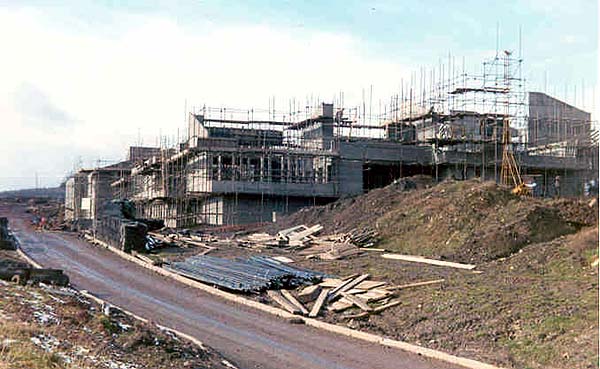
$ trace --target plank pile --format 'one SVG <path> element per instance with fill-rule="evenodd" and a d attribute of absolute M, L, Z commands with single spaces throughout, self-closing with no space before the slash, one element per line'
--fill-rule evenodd
<path fill-rule="evenodd" d="M 342 241 L 342 235 L 332 235 L 330 236 L 325 236 L 314 238 L 311 242 L 311 246 L 299 251 L 299 255 L 303 255 L 308 259 L 315 258 L 323 260 L 334 260 L 341 259 L 346 257 L 360 254 L 361 250 L 353 244 Z"/>
<path fill-rule="evenodd" d="M 340 312 L 353 307 L 357 307 L 368 314 L 380 312 L 399 303 L 391 300 L 395 293 L 384 288 L 385 282 L 368 280 L 368 274 L 350 276 L 345 279 L 326 278 L 322 283 L 302 288 L 294 295 L 291 291 L 285 290 L 268 292 L 269 297 L 284 309 L 294 314 L 305 315 L 312 317 L 318 316 L 328 304 L 327 310 L 333 312 Z"/>
<path fill-rule="evenodd" d="M 273 236 L 267 233 L 254 233 L 247 236 L 243 237 L 237 239 L 238 244 L 242 246 L 250 247 L 255 248 L 280 247 L 284 247 L 288 245 L 287 240 Z"/>
<path fill-rule="evenodd" d="M 210 242 L 214 242 L 214 238 L 208 238 L 188 233 L 189 234 L 175 232 L 171 232 L 166 235 L 158 232 L 148 232 L 148 235 L 146 249 L 149 250 L 153 249 L 159 246 L 173 246 L 185 248 L 194 247 L 201 247 L 206 249 L 199 255 L 204 255 L 216 248 L 207 244 Z"/>
<path fill-rule="evenodd" d="M 303 225 L 299 225 L 279 231 L 276 235 L 271 235 L 267 233 L 256 233 L 237 239 L 239 245 L 255 248 L 278 247 L 290 249 L 301 250 L 299 253 L 309 258 L 315 258 L 323 260 L 336 260 L 363 253 L 360 247 L 367 248 L 373 246 L 378 240 L 378 235 L 376 231 L 368 229 L 354 229 L 347 233 L 343 233 L 318 236 L 319 232 L 324 228 L 321 225 L 317 224 L 310 227 Z"/>
<path fill-rule="evenodd" d="M 300 225 L 287 229 L 282 230 L 275 235 L 271 235 L 267 233 L 256 233 L 243 237 L 241 237 L 236 240 L 240 245 L 254 248 L 277 247 L 302 248 L 309 246 L 314 239 L 314 235 L 318 234 L 323 228 L 320 224 L 309 227 L 305 225 Z"/>
<path fill-rule="evenodd" d="M 367 228 L 361 229 L 355 228 L 344 234 L 343 239 L 345 242 L 353 244 L 360 247 L 366 247 L 364 248 L 372 247 L 377 244 L 380 240 L 378 232 L 372 229 Z"/>

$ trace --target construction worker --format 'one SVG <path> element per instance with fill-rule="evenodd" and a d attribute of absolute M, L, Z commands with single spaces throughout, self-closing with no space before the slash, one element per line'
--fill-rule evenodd
<path fill-rule="evenodd" d="M 555 197 L 559 197 L 561 193 L 561 183 L 560 185 L 561 180 L 560 176 L 557 175 L 555 178 L 554 182 L 555 196 Z"/>

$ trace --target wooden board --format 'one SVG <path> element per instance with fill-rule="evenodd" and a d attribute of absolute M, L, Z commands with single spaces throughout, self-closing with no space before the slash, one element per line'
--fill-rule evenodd
<path fill-rule="evenodd" d="M 281 290 L 282 295 L 293 305 L 299 309 L 303 315 L 308 315 L 309 313 L 307 309 L 292 295 L 292 293 L 286 290 Z"/>
<path fill-rule="evenodd" d="M 317 317 L 328 295 L 328 290 L 324 289 L 320 292 L 320 293 L 316 301 L 309 314 L 309 317 Z"/>
<path fill-rule="evenodd" d="M 269 290 L 271 291 L 267 291 L 268 296 L 276 302 L 282 307 L 289 312 L 293 314 L 300 314 L 301 310 L 288 301 L 279 291 L 275 291 Z"/>
<path fill-rule="evenodd" d="M 371 275 L 368 274 L 364 274 L 360 276 L 353 279 L 348 280 L 343 283 L 330 292 L 328 299 L 330 301 L 338 297 L 341 293 L 342 292 L 344 292 L 353 288 L 360 283 L 365 280 Z"/>
<path fill-rule="evenodd" d="M 273 259 L 283 263 L 290 263 L 294 262 L 294 260 L 290 258 L 283 256 L 272 256 L 274 257 L 270 257 Z"/>
<path fill-rule="evenodd" d="M 360 308 L 361 310 L 366 311 L 372 311 L 373 309 L 368 305 L 366 301 L 360 298 L 350 294 L 343 292 L 340 294 L 346 299 L 352 303 Z"/>
<path fill-rule="evenodd" d="M 382 257 L 388 259 L 398 260 L 405 261 L 422 263 L 439 266 L 451 267 L 456 268 L 469 270 L 474 269 L 477 265 L 468 264 L 464 264 L 431 259 L 424 258 L 419 256 L 404 255 L 398 254 L 383 254 Z"/>
<path fill-rule="evenodd" d="M 354 288 L 364 290 L 369 290 L 375 288 L 380 287 L 386 284 L 386 282 L 380 281 L 364 281 L 360 283 Z"/>
<path fill-rule="evenodd" d="M 372 314 L 376 314 L 382 311 L 395 306 L 399 305 L 402 301 L 396 300 L 375 308 L 370 312 L 363 311 L 363 312 L 356 314 L 342 316 L 346 319 L 351 319 L 364 317 L 369 315 Z"/>
<path fill-rule="evenodd" d="M 362 299 L 368 301 L 366 302 L 378 301 L 388 297 L 392 295 L 393 293 L 389 291 L 381 289 L 373 289 L 363 293 L 354 295 Z"/>
<path fill-rule="evenodd" d="M 332 278 L 325 278 L 319 285 L 324 288 L 334 288 L 338 286 L 343 283 L 343 280 L 342 279 Z"/>
<path fill-rule="evenodd" d="M 323 288 L 319 285 L 312 285 L 302 289 L 298 295 L 297 299 L 302 303 L 307 303 L 316 300 L 320 294 Z"/>

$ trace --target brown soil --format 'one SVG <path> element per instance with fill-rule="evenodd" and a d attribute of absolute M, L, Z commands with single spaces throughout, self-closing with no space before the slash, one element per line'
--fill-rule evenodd
<path fill-rule="evenodd" d="M 421 189 L 407 191 L 394 184 L 351 199 L 343 199 L 328 205 L 304 209 L 283 219 L 272 227 L 280 229 L 299 224 L 311 225 L 318 223 L 324 226 L 324 233 L 333 233 L 356 228 L 375 228 L 384 239 L 379 246 L 392 251 L 471 263 L 489 261 L 508 256 L 518 251 L 526 245 L 549 241 L 563 235 L 574 233 L 583 226 L 596 225 L 598 208 L 591 208 L 576 199 L 562 199 L 558 200 L 518 197 L 493 183 L 474 180 L 458 182 L 445 182 L 432 187 L 420 176 L 416 181 Z"/>

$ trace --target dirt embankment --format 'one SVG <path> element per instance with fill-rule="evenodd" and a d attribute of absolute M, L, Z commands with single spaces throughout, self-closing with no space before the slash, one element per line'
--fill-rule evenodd
<path fill-rule="evenodd" d="M 108 317 L 100 311 L 101 307 L 91 302 L 74 290 L 66 288 L 48 290 L 41 288 L 18 285 L 0 281 L 0 368 L 35 368 L 39 369 L 62 368 L 117 368 L 121 369 L 156 368 L 228 368 L 219 354 L 207 348 L 200 348 L 152 325 L 141 322 L 113 309 Z"/>
<path fill-rule="evenodd" d="M 542 199 L 516 196 L 493 183 L 474 180 L 458 182 L 445 182 L 434 186 L 423 177 L 403 179 L 401 183 L 413 181 L 418 189 L 408 191 L 405 185 L 394 184 L 354 198 L 342 199 L 326 206 L 307 208 L 282 219 L 276 225 L 279 229 L 298 224 L 323 224 L 325 232 L 333 233 L 354 228 L 376 228 L 384 240 L 379 246 L 395 252 L 414 254 L 468 263 L 490 261 L 513 254 L 527 245 L 552 240 L 560 236 L 577 232 L 581 227 L 595 225 L 597 221 L 597 207 L 591 208 L 577 199 Z"/>
<path fill-rule="evenodd" d="M 565 199 L 542 199 L 518 197 L 492 183 L 466 181 L 444 183 L 408 191 L 392 185 L 352 199 L 344 199 L 328 205 L 305 209 L 282 219 L 276 226 L 283 228 L 298 224 L 323 224 L 326 234 L 356 228 L 376 228 L 383 239 L 377 247 L 390 251 L 477 264 L 477 272 L 383 259 L 378 253 L 371 252 L 358 256 L 335 261 L 299 260 L 298 265 L 338 275 L 347 275 L 351 273 L 371 273 L 372 279 L 397 284 L 444 278 L 444 284 L 404 290 L 399 293 L 402 304 L 380 314 L 360 319 L 346 319 L 343 314 L 325 312 L 324 320 L 337 323 L 510 368 L 596 368 L 598 363 L 598 266 L 591 266 L 598 257 L 598 205 L 588 206 L 589 200 Z"/>

